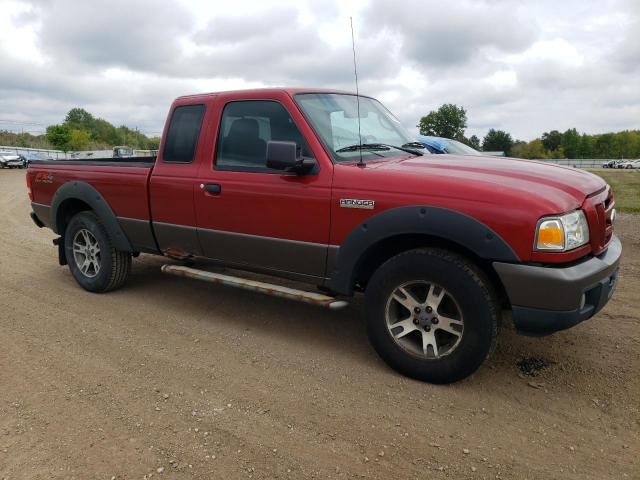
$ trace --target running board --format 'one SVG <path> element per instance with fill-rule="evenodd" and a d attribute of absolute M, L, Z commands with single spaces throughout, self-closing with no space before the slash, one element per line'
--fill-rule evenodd
<path fill-rule="evenodd" d="M 212 283 L 216 283 L 275 296 L 291 299 L 335 310 L 343 308 L 347 306 L 348 302 L 344 300 L 338 300 L 334 297 L 329 296 L 319 293 L 300 290 L 263 282 L 215 273 L 182 266 L 166 264 L 161 267 L 162 272 L 178 276 L 206 281 Z"/>

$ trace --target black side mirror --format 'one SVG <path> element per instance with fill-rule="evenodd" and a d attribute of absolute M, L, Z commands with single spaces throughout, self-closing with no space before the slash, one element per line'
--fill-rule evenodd
<path fill-rule="evenodd" d="M 309 173 L 316 165 L 314 160 L 310 159 L 306 159 L 298 156 L 296 143 L 289 141 L 268 141 L 266 152 L 266 166 L 272 169 L 295 173 L 301 175 Z"/>

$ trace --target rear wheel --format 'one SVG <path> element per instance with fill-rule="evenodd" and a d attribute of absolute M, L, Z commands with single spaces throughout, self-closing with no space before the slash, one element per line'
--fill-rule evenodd
<path fill-rule="evenodd" d="M 70 220 L 65 233 L 65 252 L 70 271 L 78 283 L 88 291 L 101 293 L 116 289 L 123 285 L 131 269 L 131 253 L 116 250 L 104 226 L 93 212 L 82 212 L 77 214 Z"/>
<path fill-rule="evenodd" d="M 478 369 L 495 345 L 498 325 L 498 305 L 488 280 L 475 265 L 463 257 L 441 249 L 418 249 L 399 254 L 386 262 L 376 271 L 370 280 L 365 293 L 365 305 L 367 328 L 370 341 L 378 353 L 392 368 L 407 376 L 432 383 L 451 383 L 467 377 Z"/>

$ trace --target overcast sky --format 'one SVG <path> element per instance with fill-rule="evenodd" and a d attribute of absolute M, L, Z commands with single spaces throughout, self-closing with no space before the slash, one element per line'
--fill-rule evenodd
<path fill-rule="evenodd" d="M 15 1 L 0 0 L 0 129 L 42 132 L 47 124 L 60 123 L 69 109 L 78 106 L 112 122 L 138 128 L 149 134 L 160 134 L 171 99 L 183 94 L 265 86 L 311 86 L 354 90 L 349 17 L 353 15 L 361 92 L 378 97 L 413 131 L 420 117 L 445 102 L 465 106 L 468 116 L 468 135 L 484 136 L 489 128 L 505 129 L 518 139 L 529 140 L 550 129 L 564 130 L 571 127 L 590 133 L 640 128 L 640 0 L 484 0 L 356 0 L 234 1 L 204 0 L 37 0 Z"/>

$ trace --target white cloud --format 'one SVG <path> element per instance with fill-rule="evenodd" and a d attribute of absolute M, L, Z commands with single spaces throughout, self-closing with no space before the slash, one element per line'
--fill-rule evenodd
<path fill-rule="evenodd" d="M 148 133 L 160 133 L 171 99 L 186 93 L 282 85 L 354 89 L 349 16 L 354 17 L 361 92 L 378 97 L 411 129 L 422 115 L 446 102 L 465 106 L 469 119 L 468 134 L 484 135 L 489 128 L 502 128 L 525 140 L 541 134 L 544 130 L 574 127 L 589 132 L 640 127 L 640 3 L 636 0 L 604 0 L 596 7 L 582 0 L 525 2 L 510 0 L 444 2 L 440 0 L 297 0 L 212 2 L 208 0 L 118 0 L 82 2 L 67 0 L 0 0 L 0 118 L 43 125 L 60 122 L 71 107 L 80 106 L 117 124 L 136 126 Z"/>
<path fill-rule="evenodd" d="M 12 1 L 10 2 L 0 2 L 0 8 L 2 12 L 0 16 L 0 50 L 10 57 L 23 59 L 25 61 L 39 65 L 44 65 L 45 61 L 45 57 L 37 45 L 37 36 L 40 25 L 35 20 L 33 9 L 30 5 Z"/>
<path fill-rule="evenodd" d="M 495 88 L 499 89 L 504 88 L 511 88 L 516 86 L 518 82 L 516 72 L 512 70 L 498 70 L 487 78 L 486 80 L 489 84 Z"/>

